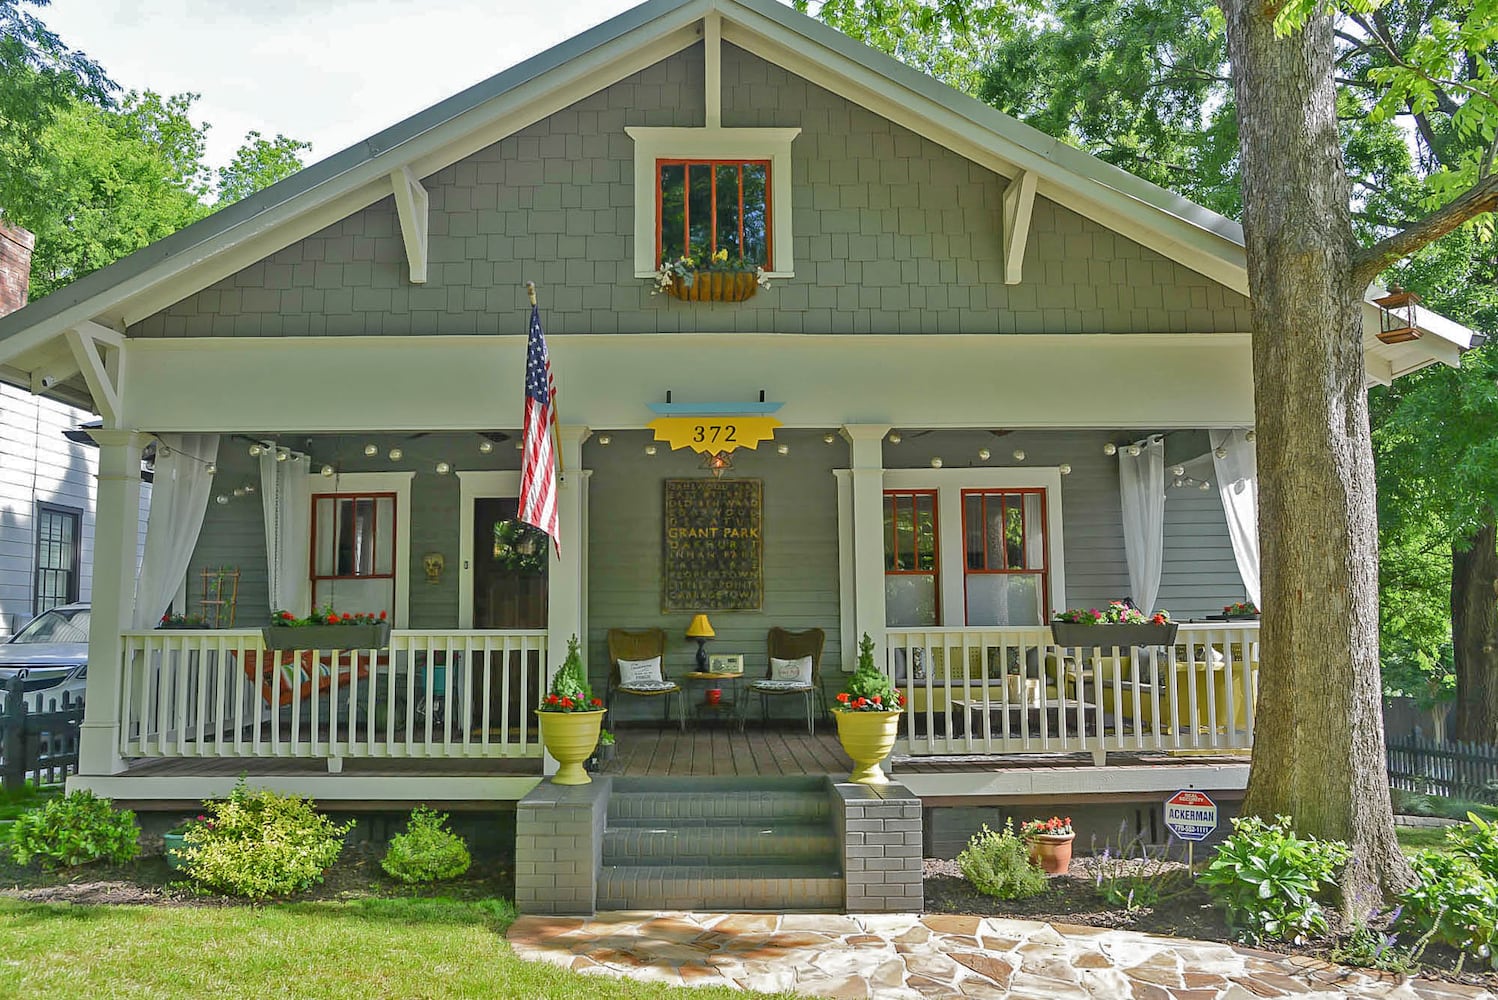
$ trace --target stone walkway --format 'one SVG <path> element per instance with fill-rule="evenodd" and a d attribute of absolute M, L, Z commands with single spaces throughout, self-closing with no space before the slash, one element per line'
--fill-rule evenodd
<path fill-rule="evenodd" d="M 1134 997 L 1138 1000 L 1254 1000 L 1278 997 L 1401 1000 L 1495 1000 L 1494 994 L 1483 989 L 1338 968 L 1320 961 L 1192 940 L 1041 922 L 953 915 L 802 915 L 670 913 L 606 913 L 593 918 L 523 917 L 512 926 L 508 937 L 518 956 L 586 972 L 689 985 L 726 985 L 772 993 L 787 990 L 811 996 L 888 998 L 963 997 L 1063 1000 Z"/>

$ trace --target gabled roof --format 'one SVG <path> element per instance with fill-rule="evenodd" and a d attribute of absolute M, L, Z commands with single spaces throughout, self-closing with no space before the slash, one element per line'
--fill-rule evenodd
<path fill-rule="evenodd" d="M 0 319 L 0 376 L 27 370 L 25 362 L 56 348 L 52 343 L 63 331 L 90 322 L 121 332 L 135 322 L 393 193 L 393 175 L 425 176 L 697 42 L 704 16 L 720 15 L 722 38 L 865 107 L 1007 177 L 1033 171 L 1039 193 L 1241 293 L 1248 293 L 1243 238 L 1239 224 L 1067 145 L 773 0 L 650 0 L 550 49 L 544 51 L 292 176 Z M 1470 344 L 1472 332 L 1435 316 L 1426 338 L 1383 358 L 1394 374 L 1440 360 L 1450 363 Z"/>

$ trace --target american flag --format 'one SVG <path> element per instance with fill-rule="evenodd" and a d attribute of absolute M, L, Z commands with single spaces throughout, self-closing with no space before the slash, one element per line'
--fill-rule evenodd
<path fill-rule="evenodd" d="M 547 533 L 559 550 L 557 498 L 557 472 L 551 431 L 556 418 L 554 404 L 555 390 L 538 307 L 533 303 L 530 320 L 526 370 L 522 462 L 519 511 L 519 519 Z"/>

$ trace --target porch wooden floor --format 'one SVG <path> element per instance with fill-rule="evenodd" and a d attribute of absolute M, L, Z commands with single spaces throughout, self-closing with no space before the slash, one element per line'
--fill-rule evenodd
<path fill-rule="evenodd" d="M 362 777 L 441 777 L 538 776 L 541 772 L 540 760 L 534 758 L 361 758 L 345 757 L 341 774 Z M 268 757 L 175 757 L 171 758 L 146 758 L 132 761 L 126 773 L 131 776 L 169 777 L 174 776 L 231 776 L 243 773 L 249 776 L 312 776 L 329 774 L 324 758 Z"/>

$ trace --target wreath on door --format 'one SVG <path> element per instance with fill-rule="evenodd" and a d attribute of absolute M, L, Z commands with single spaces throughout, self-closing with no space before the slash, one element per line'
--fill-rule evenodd
<path fill-rule="evenodd" d="M 537 575 L 544 570 L 547 558 L 546 535 L 534 526 L 514 519 L 496 522 L 493 529 L 493 559 L 506 570 L 522 575 Z"/>

